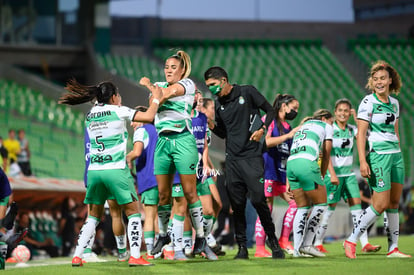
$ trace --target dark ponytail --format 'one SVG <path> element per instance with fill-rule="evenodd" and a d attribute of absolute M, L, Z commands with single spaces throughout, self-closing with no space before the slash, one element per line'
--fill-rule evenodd
<path fill-rule="evenodd" d="M 117 87 L 113 83 L 109 82 L 102 82 L 98 85 L 92 86 L 83 85 L 79 83 L 74 79 L 67 82 L 65 89 L 69 92 L 60 97 L 58 103 L 72 105 L 76 105 L 92 101 L 95 99 L 100 103 L 109 103 L 110 98 L 114 95 L 118 94 Z"/>

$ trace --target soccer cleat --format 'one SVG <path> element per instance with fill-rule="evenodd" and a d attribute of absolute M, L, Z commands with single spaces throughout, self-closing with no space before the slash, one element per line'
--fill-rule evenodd
<path fill-rule="evenodd" d="M 194 255 L 201 254 L 204 250 L 205 252 L 205 247 L 207 246 L 206 239 L 203 237 L 196 237 L 195 240 L 192 254 Z"/>
<path fill-rule="evenodd" d="M 326 257 L 326 255 L 325 254 L 321 252 L 313 246 L 304 246 L 299 249 L 300 252 L 306 254 L 316 257 Z"/>
<path fill-rule="evenodd" d="M 28 228 L 24 228 L 23 230 L 10 236 L 5 242 L 6 242 L 10 251 L 14 251 L 13 250 L 23 239 L 27 234 L 28 232 Z"/>
<path fill-rule="evenodd" d="M 78 267 L 83 266 L 82 260 L 81 258 L 76 256 L 76 258 L 75 256 L 72 260 L 72 267 Z"/>
<path fill-rule="evenodd" d="M 372 245 L 370 243 L 366 244 L 362 249 L 362 252 L 367 253 L 371 253 L 379 251 L 381 248 L 381 246 L 379 245 Z"/>
<path fill-rule="evenodd" d="M 99 262 L 106 262 L 106 260 L 100 259 L 99 260 L 98 256 L 93 252 L 89 253 L 84 253 L 82 258 L 82 262 L 84 263 Z"/>
<path fill-rule="evenodd" d="M 150 266 L 155 265 L 145 260 L 142 256 L 139 258 L 135 258 L 131 256 L 129 259 L 128 263 L 130 267 L 139 266 Z"/>
<path fill-rule="evenodd" d="M 272 253 L 272 258 L 275 259 L 281 259 L 285 258 L 285 255 L 279 244 L 279 243 L 276 237 L 274 235 L 274 238 L 269 238 L 266 240 L 266 244 L 267 244 L 270 249 L 271 247 Z"/>
<path fill-rule="evenodd" d="M 146 256 L 147 260 L 151 260 L 155 259 L 155 256 L 150 254 L 151 253 L 146 253 Z"/>
<path fill-rule="evenodd" d="M 280 246 L 283 251 L 290 255 L 293 255 L 294 249 L 292 245 L 291 246 L 291 242 L 287 241 L 281 241 L 280 239 L 279 244 Z"/>
<path fill-rule="evenodd" d="M 188 259 L 182 250 L 176 250 L 178 251 L 174 251 L 173 260 L 182 261 L 187 261 Z"/>
<path fill-rule="evenodd" d="M 256 251 L 254 257 L 261 258 L 267 258 L 272 257 L 272 253 L 269 252 L 265 249 L 256 249 Z"/>
<path fill-rule="evenodd" d="M 201 253 L 201 255 L 209 260 L 215 261 L 219 259 L 218 258 L 217 256 L 211 249 L 208 245 L 206 245 L 204 250 L 205 251 Z"/>
<path fill-rule="evenodd" d="M 222 251 L 222 247 L 221 244 L 217 243 L 216 244 L 215 246 L 210 246 L 211 250 L 218 256 L 225 256 L 226 254 L 226 252 L 224 251 Z"/>
<path fill-rule="evenodd" d="M 175 254 L 173 250 L 170 250 L 164 249 L 163 252 L 164 259 L 170 260 L 174 260 L 174 254 Z"/>
<path fill-rule="evenodd" d="M 314 247 L 320 251 L 320 252 L 324 253 L 328 253 L 328 252 L 324 247 L 322 244 L 321 245 L 317 245 Z"/>
<path fill-rule="evenodd" d="M 129 256 L 129 252 L 127 251 L 123 252 L 125 253 L 118 253 L 118 257 L 117 261 L 122 262 L 124 262 L 128 260 L 130 255 Z"/>
<path fill-rule="evenodd" d="M 159 236 L 154 246 L 154 247 L 151 252 L 152 255 L 155 255 L 159 253 L 163 250 L 164 246 L 169 244 L 171 241 L 170 237 L 167 235 L 165 236 Z"/>
<path fill-rule="evenodd" d="M 300 252 L 296 250 L 293 250 L 293 255 L 291 255 L 295 258 L 311 258 L 314 256 L 306 254 Z"/>
<path fill-rule="evenodd" d="M 350 258 L 351 259 L 355 259 L 356 257 L 356 244 L 345 240 L 345 242 L 343 244 L 345 252 L 346 257 Z"/>
<path fill-rule="evenodd" d="M 406 254 L 405 254 L 399 251 L 399 250 L 397 247 L 395 248 L 391 251 L 388 253 L 387 254 L 387 258 L 410 258 L 413 256 Z"/>
<path fill-rule="evenodd" d="M 249 259 L 247 247 L 244 245 L 239 245 L 239 249 L 238 252 L 234 258 L 235 259 Z"/>

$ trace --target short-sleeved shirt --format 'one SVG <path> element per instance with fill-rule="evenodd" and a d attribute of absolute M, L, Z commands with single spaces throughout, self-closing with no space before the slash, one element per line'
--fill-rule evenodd
<path fill-rule="evenodd" d="M 350 176 L 355 174 L 352 168 L 353 164 L 353 156 L 354 140 L 356 136 L 357 132 L 357 128 L 353 125 L 347 124 L 344 130 L 340 128 L 336 122 L 334 122 L 333 127 L 333 137 L 331 155 L 332 164 L 336 174 L 339 177 L 343 177 Z"/>
<path fill-rule="evenodd" d="M 154 125 L 150 124 L 146 124 L 134 131 L 133 143 L 138 142 L 142 142 L 144 148 L 140 156 L 136 160 L 136 172 L 137 182 L 139 194 L 141 194 L 145 191 L 157 186 L 157 182 L 154 173 L 154 154 L 158 138 L 158 136 Z"/>
<path fill-rule="evenodd" d="M 85 122 L 90 142 L 90 163 L 88 169 L 89 170 L 125 169 L 126 165 L 126 150 L 128 135 L 126 124 L 127 121 L 131 121 L 134 117 L 136 111 L 128 107 L 106 104 L 98 104 L 92 108 L 90 112 L 87 114 Z"/>
<path fill-rule="evenodd" d="M 8 158 L 16 162 L 17 160 L 17 154 L 20 150 L 20 144 L 18 140 L 5 139 L 3 142 L 3 146 L 7 149 L 8 153 Z"/>
<path fill-rule="evenodd" d="M 192 106 L 194 101 L 195 89 L 195 84 L 190 78 L 186 78 L 176 82 L 183 86 L 185 91 L 184 95 L 174 97 L 169 99 L 162 104 L 158 109 L 155 119 L 154 123 L 158 133 L 162 133 L 163 131 L 167 131 L 182 132 L 186 127 L 191 133 L 191 114 Z M 168 88 L 168 82 L 157 82 L 154 84 L 162 88 Z"/>
<path fill-rule="evenodd" d="M 306 159 L 313 161 L 318 161 L 320 149 L 325 139 L 326 140 L 332 140 L 333 132 L 332 126 L 320 120 L 307 120 L 295 134 L 293 140 L 288 161 L 299 158 Z"/>
<path fill-rule="evenodd" d="M 399 117 L 399 104 L 397 99 L 388 96 L 389 101 L 388 103 L 384 103 L 378 99 L 378 97 L 374 93 L 364 97 L 359 106 L 357 118 L 369 122 L 368 142 L 370 151 L 374 151 L 379 154 L 388 154 L 400 152 L 399 140 L 395 132 L 395 125 Z"/>

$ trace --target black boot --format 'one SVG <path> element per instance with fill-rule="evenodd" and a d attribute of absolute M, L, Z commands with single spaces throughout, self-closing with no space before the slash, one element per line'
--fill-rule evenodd
<path fill-rule="evenodd" d="M 248 251 L 246 245 L 244 244 L 240 245 L 239 243 L 239 249 L 237 255 L 233 258 L 236 259 L 249 259 L 248 255 Z"/>
<path fill-rule="evenodd" d="M 272 251 L 272 258 L 277 259 L 281 259 L 285 258 L 285 255 L 283 251 L 279 245 L 279 243 L 276 237 L 272 238 L 268 238 L 266 241 L 266 243 L 268 246 Z"/>
<path fill-rule="evenodd" d="M 200 253 L 204 252 L 205 248 L 207 245 L 206 241 L 204 237 L 196 237 L 195 240 L 192 254 L 195 255 L 202 254 Z"/>
<path fill-rule="evenodd" d="M 152 256 L 153 255 L 160 253 L 165 245 L 169 244 L 171 241 L 170 237 L 167 235 L 165 236 L 159 236 L 151 252 Z"/>
<path fill-rule="evenodd" d="M 9 211 L 8 212 L 2 221 L 2 226 L 9 230 L 13 228 L 14 222 L 17 215 L 18 207 L 16 203 L 17 202 L 12 202 L 9 207 Z"/>

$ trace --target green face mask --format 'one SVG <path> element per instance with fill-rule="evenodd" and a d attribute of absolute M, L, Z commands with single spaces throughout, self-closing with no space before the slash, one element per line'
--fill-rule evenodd
<path fill-rule="evenodd" d="M 220 83 L 217 85 L 215 85 L 209 86 L 209 90 L 215 95 L 219 94 L 222 90 L 221 84 L 222 82 L 221 80 Z"/>

